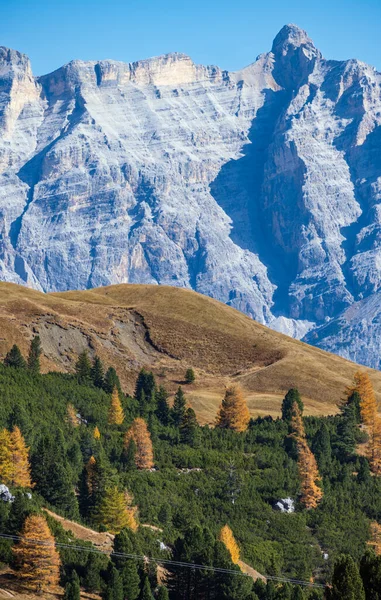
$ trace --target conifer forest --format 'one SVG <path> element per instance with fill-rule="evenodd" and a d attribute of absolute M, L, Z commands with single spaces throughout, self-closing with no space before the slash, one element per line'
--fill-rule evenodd
<path fill-rule="evenodd" d="M 336 400 L 340 410 L 334 417 L 303 416 L 303 400 L 297 389 L 290 389 L 283 400 L 281 418 L 250 418 L 243 389 L 228 385 L 213 426 L 201 426 L 187 396 L 187 387 L 196 377 L 191 367 L 184 374 L 184 381 L 172 399 L 154 374 L 142 368 L 137 378 L 133 396 L 123 393 L 116 370 L 84 352 L 77 357 L 75 373 L 40 373 L 41 341 L 36 335 L 31 342 L 28 356 L 23 356 L 17 346 L 11 347 L 0 367 L 0 557 L 1 577 L 33 594 L 57 593 L 67 600 L 79 600 L 83 592 L 107 600 L 381 600 L 381 424 L 371 379 L 364 371 L 353 372 L 353 382 Z"/>

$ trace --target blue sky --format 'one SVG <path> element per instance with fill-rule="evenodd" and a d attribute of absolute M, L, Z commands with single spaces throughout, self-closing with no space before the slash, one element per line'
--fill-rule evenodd
<path fill-rule="evenodd" d="M 225 69 L 234 70 L 253 62 L 258 54 L 270 50 L 273 38 L 285 23 L 295 23 L 306 30 L 326 57 L 335 59 L 358 58 L 371 64 L 381 71 L 381 46 L 380 42 L 381 0 L 306 0 L 302 1 L 288 0 L 228 0 L 0 0 L 0 44 L 25 52 L 31 58 L 33 70 L 36 75 L 47 73 L 76 58 L 87 60 L 110 58 L 126 62 L 174 51 L 184 52 L 192 57 L 196 63 L 215 64 Z"/>

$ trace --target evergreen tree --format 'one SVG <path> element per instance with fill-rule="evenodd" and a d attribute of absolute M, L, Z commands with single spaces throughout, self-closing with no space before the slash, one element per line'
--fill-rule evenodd
<path fill-rule="evenodd" d="M 330 434 L 327 425 L 323 422 L 321 426 L 315 435 L 313 441 L 312 445 L 312 449 L 317 460 L 319 468 L 321 472 L 326 472 L 331 462 L 332 451 L 331 444 Z"/>
<path fill-rule="evenodd" d="M 295 388 L 291 388 L 287 393 L 283 401 L 282 406 L 282 420 L 289 422 L 291 421 L 293 413 L 293 407 L 295 402 L 296 402 L 302 415 L 303 414 L 304 406 L 298 390 Z"/>
<path fill-rule="evenodd" d="M 113 390 L 116 388 L 121 396 L 122 392 L 120 382 L 117 374 L 115 369 L 113 367 L 109 367 L 104 378 L 104 382 L 103 387 L 106 393 L 112 394 Z"/>
<path fill-rule="evenodd" d="M 17 576 L 24 581 L 27 586 L 34 591 L 42 593 L 57 586 L 59 581 L 60 560 L 59 555 L 55 547 L 55 541 L 43 516 L 35 515 L 31 515 L 26 518 L 23 528 L 20 541 L 12 548 L 17 566 Z"/>
<path fill-rule="evenodd" d="M 226 388 L 225 396 L 219 409 L 217 417 L 217 427 L 226 429 L 230 429 L 238 433 L 246 431 L 250 420 L 250 416 L 245 399 L 241 389 L 237 384 Z"/>
<path fill-rule="evenodd" d="M 365 600 L 365 594 L 362 580 L 360 576 L 358 568 L 352 557 L 348 555 L 341 555 L 335 563 L 332 581 L 332 587 L 329 592 L 329 600 Z"/>
<path fill-rule="evenodd" d="M 103 365 L 99 357 L 96 355 L 94 358 L 91 369 L 91 378 L 94 385 L 98 388 L 103 388 L 105 383 L 104 378 L 104 370 Z"/>
<path fill-rule="evenodd" d="M 156 410 L 156 384 L 154 376 L 152 372 L 150 372 L 143 368 L 139 373 L 136 384 L 135 391 L 135 397 L 139 404 L 139 410 L 140 416 L 146 418 L 149 412 Z"/>
<path fill-rule="evenodd" d="M 136 470 L 137 466 L 136 465 L 136 457 L 137 447 L 134 439 L 132 437 L 128 443 L 127 447 L 124 448 L 122 454 L 122 462 L 125 471 L 129 471 Z"/>
<path fill-rule="evenodd" d="M 98 592 L 102 586 L 100 573 L 102 569 L 102 557 L 90 551 L 85 568 L 84 585 L 87 591 L 92 592 Z"/>
<path fill-rule="evenodd" d="M 160 585 L 157 596 L 157 600 L 169 600 L 168 589 L 165 587 Z"/>
<path fill-rule="evenodd" d="M 149 580 L 147 576 L 145 576 L 142 588 L 140 595 L 139 600 L 154 600 L 151 590 L 151 588 Z"/>
<path fill-rule="evenodd" d="M 72 573 L 65 587 L 64 600 L 80 600 L 80 581 L 77 573 L 75 569 L 73 569 Z"/>
<path fill-rule="evenodd" d="M 185 375 L 185 382 L 188 384 L 190 384 L 194 382 L 195 380 L 195 374 L 193 369 L 192 368 L 188 368 Z"/>
<path fill-rule="evenodd" d="M 8 367 L 13 367 L 23 369 L 27 368 L 26 362 L 22 355 L 20 350 L 17 345 L 14 345 L 5 357 L 4 361 L 4 365 Z"/>
<path fill-rule="evenodd" d="M 104 596 L 105 600 L 123 600 L 124 596 L 123 591 L 123 587 L 121 578 L 119 572 L 110 563 L 110 567 L 108 573 L 108 581 L 106 591 Z"/>
<path fill-rule="evenodd" d="M 159 420 L 162 424 L 166 426 L 169 424 L 170 410 L 168 402 L 168 393 L 162 385 L 156 394 L 156 401 L 157 405 L 156 410 L 156 415 Z"/>
<path fill-rule="evenodd" d="M 363 582 L 366 600 L 381 600 L 381 556 L 377 556 L 374 552 L 368 550 L 361 560 L 360 567 L 360 574 Z"/>
<path fill-rule="evenodd" d="M 84 350 L 79 356 L 75 366 L 75 370 L 78 380 L 82 384 L 86 384 L 90 383 L 91 379 L 91 364 L 86 350 Z"/>
<path fill-rule="evenodd" d="M 117 388 L 113 390 L 110 407 L 108 415 L 108 423 L 111 425 L 121 425 L 124 420 L 124 413 Z"/>
<path fill-rule="evenodd" d="M 357 418 L 356 420 L 356 406 L 354 402 L 349 402 L 343 406 L 341 411 L 342 415 L 338 427 L 338 437 L 339 435 L 338 445 L 342 458 L 346 459 L 350 458 L 354 455 L 356 446 Z"/>
<path fill-rule="evenodd" d="M 123 587 L 124 597 L 130 600 L 137 600 L 140 593 L 140 579 L 136 562 L 134 559 L 130 558 L 114 556 L 113 560 L 121 576 L 122 583 Z M 115 536 L 113 550 L 117 554 L 134 554 L 135 552 L 131 539 L 132 533 L 127 530 L 123 530 Z"/>
<path fill-rule="evenodd" d="M 182 443 L 188 444 L 193 447 L 198 447 L 200 444 L 200 431 L 195 412 L 192 408 L 188 408 L 186 411 L 184 416 L 180 425 L 180 438 Z"/>
<path fill-rule="evenodd" d="M 126 432 L 124 440 L 124 446 L 126 450 L 133 439 L 136 445 L 135 462 L 138 469 L 149 469 L 153 467 L 153 450 L 151 438 L 145 421 L 141 418 L 136 418 L 133 422 L 129 430 Z"/>
<path fill-rule="evenodd" d="M 173 406 L 171 412 L 171 417 L 173 424 L 177 427 L 179 427 L 184 417 L 186 409 L 186 401 L 185 396 L 182 390 L 181 385 L 177 391 L 175 395 Z"/>
<path fill-rule="evenodd" d="M 36 335 L 38 336 L 34 336 L 31 342 L 28 358 L 28 369 L 35 373 L 40 373 L 40 357 L 42 352 L 40 336 Z"/>
<path fill-rule="evenodd" d="M 32 503 L 29 497 L 21 491 L 19 490 L 15 492 L 15 498 L 11 505 L 7 523 L 7 533 L 18 536 L 22 528 L 26 518 L 31 514 L 33 507 Z"/>

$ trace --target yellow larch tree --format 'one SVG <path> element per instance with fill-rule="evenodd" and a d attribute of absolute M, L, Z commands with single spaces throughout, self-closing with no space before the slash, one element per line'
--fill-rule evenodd
<path fill-rule="evenodd" d="M 323 492 L 319 484 L 321 480 L 318 469 L 317 463 L 314 455 L 308 446 L 301 412 L 298 404 L 294 401 L 291 423 L 292 432 L 291 435 L 296 441 L 298 460 L 298 467 L 301 490 L 301 502 L 307 509 L 316 508 L 323 496 Z"/>
<path fill-rule="evenodd" d="M 354 382 L 353 391 L 357 391 L 361 399 L 360 403 L 361 417 L 363 423 L 369 427 L 373 426 L 377 413 L 377 403 L 376 398 L 372 384 L 368 375 L 366 372 L 357 371 L 354 376 Z"/>
<path fill-rule="evenodd" d="M 77 411 L 74 406 L 70 403 L 69 403 L 67 407 L 67 420 L 70 425 L 75 428 L 79 426 L 80 424 L 80 419 L 77 415 Z"/>
<path fill-rule="evenodd" d="M 108 415 L 108 423 L 111 425 L 121 425 L 124 420 L 124 414 L 122 406 L 119 396 L 118 390 L 115 386 L 112 395 L 111 402 Z"/>
<path fill-rule="evenodd" d="M 0 483 L 7 485 L 11 485 L 13 477 L 13 466 L 11 444 L 11 439 L 10 432 L 4 428 L 0 433 Z"/>
<path fill-rule="evenodd" d="M 232 531 L 230 527 L 226 524 L 221 530 L 219 535 L 219 539 L 225 546 L 230 553 L 231 559 L 234 564 L 238 564 L 240 557 L 240 552 L 239 547 L 235 539 Z"/>
<path fill-rule="evenodd" d="M 131 440 L 134 440 L 136 447 L 135 462 L 138 469 L 148 469 L 153 467 L 153 448 L 151 438 L 146 423 L 143 418 L 138 417 L 133 422 L 130 428 L 125 434 L 124 443 L 125 449 L 127 449 Z"/>
<path fill-rule="evenodd" d="M 135 532 L 137 528 L 137 524 L 127 505 L 125 495 L 123 492 L 119 491 L 117 487 L 116 486 L 106 489 L 99 507 L 97 513 L 96 519 L 100 525 L 102 525 L 111 533 L 116 534 L 125 528 L 132 528 Z"/>
<path fill-rule="evenodd" d="M 99 440 L 101 437 L 100 431 L 98 427 L 99 426 L 96 426 L 93 433 L 93 436 L 95 440 Z"/>
<path fill-rule="evenodd" d="M 28 488 L 32 488 L 29 459 L 29 449 L 26 445 L 22 434 L 18 426 L 15 426 L 10 435 L 11 442 L 12 462 L 13 471 L 12 476 L 12 481 L 11 485 L 18 487 Z"/>
<path fill-rule="evenodd" d="M 55 540 L 51 533 L 44 517 L 39 515 L 31 515 L 26 518 L 21 534 L 21 539 L 12 549 L 15 556 L 18 577 L 25 582 L 26 586 L 35 592 L 42 593 L 49 590 L 54 592 L 58 585 L 60 576 L 60 558 L 55 546 Z"/>
<path fill-rule="evenodd" d="M 361 420 L 366 427 L 369 437 L 367 452 L 367 457 L 369 461 L 372 472 L 381 476 L 381 419 L 377 413 L 377 402 L 374 390 L 370 379 L 367 372 L 357 371 L 354 376 L 354 382 L 352 387 L 348 389 L 347 393 L 352 390 L 358 392 L 360 399 Z"/>
<path fill-rule="evenodd" d="M 231 385 L 226 390 L 225 395 L 218 412 L 216 426 L 222 428 L 230 429 L 237 432 L 241 432 L 246 431 L 250 418 L 249 411 L 241 388 L 237 385 Z"/>

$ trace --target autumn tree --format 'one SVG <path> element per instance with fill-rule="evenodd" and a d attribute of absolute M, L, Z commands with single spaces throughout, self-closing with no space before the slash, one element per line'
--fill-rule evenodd
<path fill-rule="evenodd" d="M 114 487 L 106 489 L 98 509 L 98 513 L 96 519 L 99 524 L 104 526 L 108 531 L 115 534 L 120 532 L 123 528 L 130 528 L 136 531 L 137 527 L 132 511 L 128 510 L 125 494 L 119 490 L 115 485 Z"/>
<path fill-rule="evenodd" d="M 3 429 L 0 433 L 0 482 L 5 485 L 10 485 L 12 481 L 13 477 L 13 466 L 11 444 L 11 436 L 9 430 Z"/>
<path fill-rule="evenodd" d="M 97 425 L 94 429 L 93 434 L 94 439 L 96 440 L 100 440 L 101 436 L 100 431 Z"/>
<path fill-rule="evenodd" d="M 153 467 L 153 448 L 149 432 L 146 423 L 142 418 L 138 417 L 133 422 L 129 430 L 126 432 L 124 440 L 124 447 L 127 449 L 131 440 L 134 440 L 136 446 L 135 461 L 137 468 L 142 469 L 148 469 Z"/>
<path fill-rule="evenodd" d="M 34 336 L 31 342 L 30 348 L 28 356 L 28 369 L 35 373 L 40 373 L 40 357 L 42 352 L 41 345 L 41 341 L 39 335 Z"/>
<path fill-rule="evenodd" d="M 60 558 L 55 546 L 55 540 L 51 533 L 44 517 L 40 515 L 31 515 L 26 518 L 21 534 L 21 539 L 12 549 L 14 554 L 18 577 L 32 590 L 42 593 L 49 589 L 53 590 L 59 584 L 60 570 Z"/>
<path fill-rule="evenodd" d="M 238 432 L 246 431 L 250 418 L 249 411 L 242 391 L 240 387 L 236 385 L 232 385 L 226 389 L 225 396 L 220 406 L 217 418 L 217 427 L 228 429 Z"/>
<path fill-rule="evenodd" d="M 232 531 L 230 527 L 226 524 L 221 530 L 219 535 L 219 539 L 225 546 L 230 553 L 231 559 L 234 564 L 238 564 L 240 557 L 240 552 L 239 547 L 235 539 Z"/>
<path fill-rule="evenodd" d="M 367 456 L 370 462 L 372 471 L 377 474 L 381 474 L 381 420 L 377 413 L 377 403 L 375 393 L 369 377 L 366 372 L 357 371 L 354 376 L 354 382 L 351 388 L 347 388 L 347 395 L 357 392 L 360 397 L 360 408 L 361 420 L 366 427 L 369 435 L 369 439 Z"/>
<path fill-rule="evenodd" d="M 114 388 L 112 395 L 111 402 L 108 415 L 108 423 L 111 425 L 121 425 L 124 420 L 124 414 L 122 406 L 117 388 Z"/>
<path fill-rule="evenodd" d="M 298 467 L 301 490 L 301 503 L 308 509 L 316 507 L 322 498 L 323 494 L 322 489 L 319 487 L 320 477 L 315 457 L 308 445 L 305 433 L 302 415 L 298 403 L 294 402 L 293 411 L 291 421 L 291 427 L 292 431 L 291 436 L 296 440 L 298 459 Z"/>
<path fill-rule="evenodd" d="M 77 412 L 75 408 L 72 404 L 69 403 L 67 407 L 67 420 L 70 425 L 75 428 L 79 426 L 80 424 L 80 419 L 77 414 Z"/>
<path fill-rule="evenodd" d="M 30 471 L 29 456 L 29 450 L 26 445 L 22 434 L 19 428 L 16 425 L 10 435 L 10 447 L 12 455 L 12 480 L 11 485 L 18 487 L 31 488 L 32 486 Z"/>

